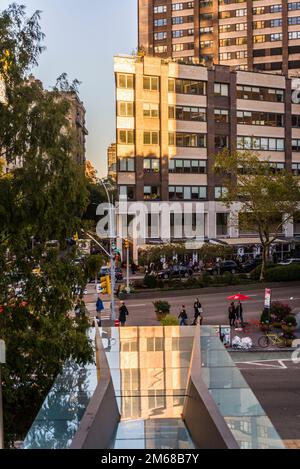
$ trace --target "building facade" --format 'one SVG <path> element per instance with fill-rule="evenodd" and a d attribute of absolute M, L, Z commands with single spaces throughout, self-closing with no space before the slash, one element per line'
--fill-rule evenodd
<path fill-rule="evenodd" d="M 293 0 L 203 0 L 186 1 L 170 0 L 138 0 L 139 30 L 139 46 L 145 50 L 146 54 L 176 59 L 180 61 L 202 63 L 208 65 L 213 63 L 233 66 L 243 70 L 253 70 L 294 75 L 300 70 L 300 3 Z"/>
<path fill-rule="evenodd" d="M 68 117 L 71 127 L 75 133 L 77 142 L 76 149 L 73 158 L 74 162 L 79 165 L 84 167 L 86 163 L 86 136 L 88 135 L 88 131 L 86 127 L 86 110 L 83 103 L 76 92 L 65 93 L 64 95 L 68 100 L 70 104 L 69 113 Z"/>
<path fill-rule="evenodd" d="M 108 173 L 108 177 L 113 179 L 115 180 L 116 179 L 117 171 L 117 166 L 116 161 L 117 157 L 116 148 L 116 143 L 113 143 L 108 147 L 107 152 L 107 157 Z"/>
<path fill-rule="evenodd" d="M 223 190 L 221 178 L 213 172 L 214 156 L 224 148 L 243 150 L 250 149 L 258 151 L 262 159 L 269 159 L 276 172 L 285 168 L 300 176 L 300 104 L 292 103 L 293 81 L 282 75 L 241 71 L 234 71 L 227 66 L 217 65 L 210 69 L 200 65 L 186 65 L 154 57 L 120 57 L 115 58 L 117 110 L 117 181 L 120 200 L 131 202 L 142 201 L 146 204 L 170 203 L 191 204 L 201 201 L 203 209 L 203 239 L 231 238 L 235 239 L 248 234 L 239 232 L 230 219 L 231 213 L 220 201 Z M 295 222 L 286 226 L 283 236 L 290 237 L 300 234 L 300 226 Z M 164 216 L 164 220 L 158 220 L 157 225 L 170 224 L 170 241 L 175 237 L 173 231 L 178 222 Z M 152 235 L 147 230 L 146 243 L 151 241 Z M 122 214 L 119 209 L 119 223 Z M 163 215 L 158 213 L 158 219 Z"/>

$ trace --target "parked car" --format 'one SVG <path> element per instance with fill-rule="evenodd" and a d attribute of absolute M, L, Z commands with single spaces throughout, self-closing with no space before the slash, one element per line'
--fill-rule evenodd
<path fill-rule="evenodd" d="M 248 273 L 252 272 L 255 268 L 262 264 L 262 260 L 259 258 L 254 258 L 256 259 L 252 259 L 245 262 L 240 265 L 240 270 L 244 273 Z"/>
<path fill-rule="evenodd" d="M 288 259 L 277 264 L 284 266 L 290 265 L 293 264 L 300 264 L 300 259 L 298 258 L 290 258 L 292 259 Z"/>
<path fill-rule="evenodd" d="M 193 271 L 192 269 L 185 266 L 174 266 L 171 268 L 162 270 L 157 273 L 157 277 L 160 279 L 183 278 L 187 278 L 193 275 Z"/>
<path fill-rule="evenodd" d="M 229 260 L 227 261 L 223 261 L 219 263 L 219 265 L 216 264 L 207 268 L 206 267 L 206 272 L 210 273 L 214 275 L 219 274 L 221 275 L 226 272 L 229 272 L 233 274 L 237 273 L 240 269 L 236 262 L 234 261 Z"/>

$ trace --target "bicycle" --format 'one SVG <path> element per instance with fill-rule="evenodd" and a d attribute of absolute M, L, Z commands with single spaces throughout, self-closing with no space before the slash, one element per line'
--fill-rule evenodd
<path fill-rule="evenodd" d="M 279 347 L 285 347 L 286 345 L 286 339 L 282 336 L 272 333 L 266 333 L 265 335 L 260 337 L 258 340 L 258 344 L 261 348 L 265 348 L 269 346 L 270 345 L 275 345 Z"/>

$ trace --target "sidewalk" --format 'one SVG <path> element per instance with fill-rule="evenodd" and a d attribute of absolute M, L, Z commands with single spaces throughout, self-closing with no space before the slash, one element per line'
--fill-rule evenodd
<path fill-rule="evenodd" d="M 231 352 L 263 352 L 291 352 L 296 349 L 289 347 L 279 347 L 275 345 L 270 346 L 265 348 L 259 346 L 258 343 L 259 338 L 265 335 L 258 327 L 254 329 L 247 331 L 247 327 L 245 332 L 240 329 L 236 329 L 232 328 L 231 340 L 237 336 L 241 338 L 250 337 L 253 343 L 253 348 L 248 350 L 244 350 L 232 348 L 233 347 L 227 348 Z M 278 328 L 271 331 L 272 334 L 280 334 L 281 332 Z M 295 337 L 300 339 L 300 331 L 295 331 L 294 333 Z"/>

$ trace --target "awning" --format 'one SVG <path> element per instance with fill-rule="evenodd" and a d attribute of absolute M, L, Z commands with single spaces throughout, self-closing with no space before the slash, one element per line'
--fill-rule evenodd
<path fill-rule="evenodd" d="M 230 246 L 252 245 L 261 245 L 261 241 L 260 238 L 230 238 L 223 241 Z M 272 244 L 289 244 L 290 242 L 289 240 L 277 238 Z"/>

